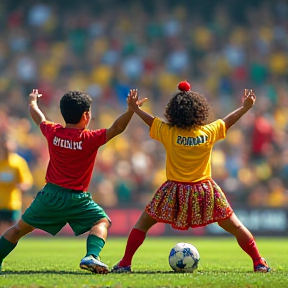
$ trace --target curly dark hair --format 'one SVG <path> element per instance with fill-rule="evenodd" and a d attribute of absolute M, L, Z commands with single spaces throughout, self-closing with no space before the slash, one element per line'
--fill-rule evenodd
<path fill-rule="evenodd" d="M 209 112 L 210 106 L 206 98 L 202 95 L 192 91 L 182 91 L 173 95 L 167 104 L 164 115 L 169 125 L 174 126 L 187 130 L 191 130 L 195 126 L 199 126 L 206 125 L 208 122 Z"/>
<path fill-rule="evenodd" d="M 82 116 L 85 111 L 89 111 L 92 103 L 92 98 L 87 94 L 82 92 L 76 91 L 69 91 L 69 92 L 63 95 L 60 101 L 60 110 L 65 122 L 71 124 L 78 124 L 80 121 Z"/>

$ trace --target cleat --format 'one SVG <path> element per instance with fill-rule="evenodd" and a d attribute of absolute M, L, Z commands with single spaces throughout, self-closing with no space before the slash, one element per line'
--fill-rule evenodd
<path fill-rule="evenodd" d="M 80 263 L 80 268 L 86 270 L 87 270 L 95 274 L 107 274 L 109 271 L 108 266 L 102 262 L 101 262 L 99 257 L 96 258 L 91 255 L 83 258 Z"/>
<path fill-rule="evenodd" d="M 264 258 L 261 257 L 259 260 L 254 262 L 254 272 L 260 272 L 265 273 L 270 272 L 271 268 L 269 266 L 267 262 Z"/>
<path fill-rule="evenodd" d="M 113 266 L 112 270 L 111 268 L 111 273 L 130 273 L 131 271 L 131 265 L 127 266 L 120 266 L 120 262 Z"/>

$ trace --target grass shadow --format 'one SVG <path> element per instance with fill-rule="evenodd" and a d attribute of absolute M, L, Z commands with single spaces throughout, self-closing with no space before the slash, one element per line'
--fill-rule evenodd
<path fill-rule="evenodd" d="M 138 270 L 127 273 L 110 273 L 106 274 L 107 275 L 127 275 L 148 274 L 148 275 L 155 274 L 191 274 L 200 275 L 221 274 L 241 274 L 245 275 L 251 274 L 255 274 L 255 272 L 251 271 L 223 271 L 219 270 L 203 271 L 199 270 L 192 273 L 179 272 L 169 271 L 136 271 Z M 43 275 L 47 274 L 47 275 L 51 274 L 60 275 L 95 275 L 93 276 L 97 275 L 87 271 L 78 271 L 56 270 L 48 270 L 44 271 L 34 270 L 22 270 L 12 271 L 7 270 L 9 271 L 2 271 L 0 274 L 0 278 L 2 274 L 3 275 L 25 275 L 32 274 L 39 275 L 43 274 Z M 98 274 L 101 275 L 105 275 L 105 274 Z M 279 273 L 282 274 L 286 274 L 284 273 Z"/>
<path fill-rule="evenodd" d="M 0 274 L 0 278 L 2 274 L 3 275 L 19 275 L 36 274 L 34 275 L 41 274 L 48 274 L 65 275 L 84 275 L 89 274 L 93 275 L 93 274 L 88 272 L 74 271 L 55 270 L 48 270 L 44 271 L 34 270 L 19 270 L 15 271 L 2 271 Z"/>
<path fill-rule="evenodd" d="M 235 271 L 231 272 L 229 271 L 222 271 L 216 270 L 218 271 L 198 271 L 200 270 L 190 273 L 181 272 L 167 271 L 133 271 L 130 273 L 128 274 L 173 274 L 177 275 L 186 274 L 206 275 L 213 274 L 229 274 L 233 273 L 234 274 L 254 274 L 254 272 L 252 271 Z M 114 272 L 113 274 L 115 274 Z"/>

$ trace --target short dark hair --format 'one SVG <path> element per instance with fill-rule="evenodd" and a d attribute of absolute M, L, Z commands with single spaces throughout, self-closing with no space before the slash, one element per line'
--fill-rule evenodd
<path fill-rule="evenodd" d="M 88 94 L 82 92 L 76 91 L 69 91 L 69 92 L 62 96 L 61 100 L 60 101 L 60 110 L 65 122 L 71 124 L 77 124 L 79 123 L 84 112 L 90 110 L 92 99 Z"/>
<path fill-rule="evenodd" d="M 200 126 L 208 124 L 209 112 L 210 106 L 207 100 L 204 96 L 192 91 L 182 91 L 173 95 L 167 104 L 164 115 L 169 125 L 174 126 L 187 130 L 191 130 L 195 126 Z"/>

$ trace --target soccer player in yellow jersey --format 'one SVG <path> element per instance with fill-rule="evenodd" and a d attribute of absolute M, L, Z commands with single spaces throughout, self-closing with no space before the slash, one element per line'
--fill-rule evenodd
<path fill-rule="evenodd" d="M 25 159 L 19 155 L 13 152 L 9 144 L 10 143 L 5 133 L 0 134 L 0 236 L 21 217 L 22 203 L 22 192 L 23 192 L 31 188 L 33 181 L 28 165 Z"/>
<path fill-rule="evenodd" d="M 211 155 L 213 146 L 215 142 L 226 137 L 227 130 L 236 122 L 254 105 L 256 97 L 252 90 L 245 89 L 242 106 L 225 117 L 208 124 L 209 110 L 209 105 L 205 97 L 190 90 L 190 84 L 185 81 L 177 85 L 180 91 L 172 96 L 165 109 L 166 122 L 150 115 L 141 109 L 137 104 L 138 99 L 137 94 L 131 100 L 129 104 L 137 115 L 150 127 L 150 137 L 163 143 L 166 153 L 166 171 L 167 181 L 159 188 L 150 202 L 129 234 L 124 256 L 120 262 L 113 267 L 112 272 L 117 273 L 131 272 L 132 257 L 143 242 L 149 229 L 158 222 L 170 224 L 174 229 L 183 230 L 204 226 L 217 221 L 219 226 L 235 236 L 239 245 L 252 259 L 255 272 L 269 272 L 270 268 L 264 258 L 260 255 L 254 238 L 250 231 L 242 224 L 233 211 L 222 190 L 211 177 Z"/>

